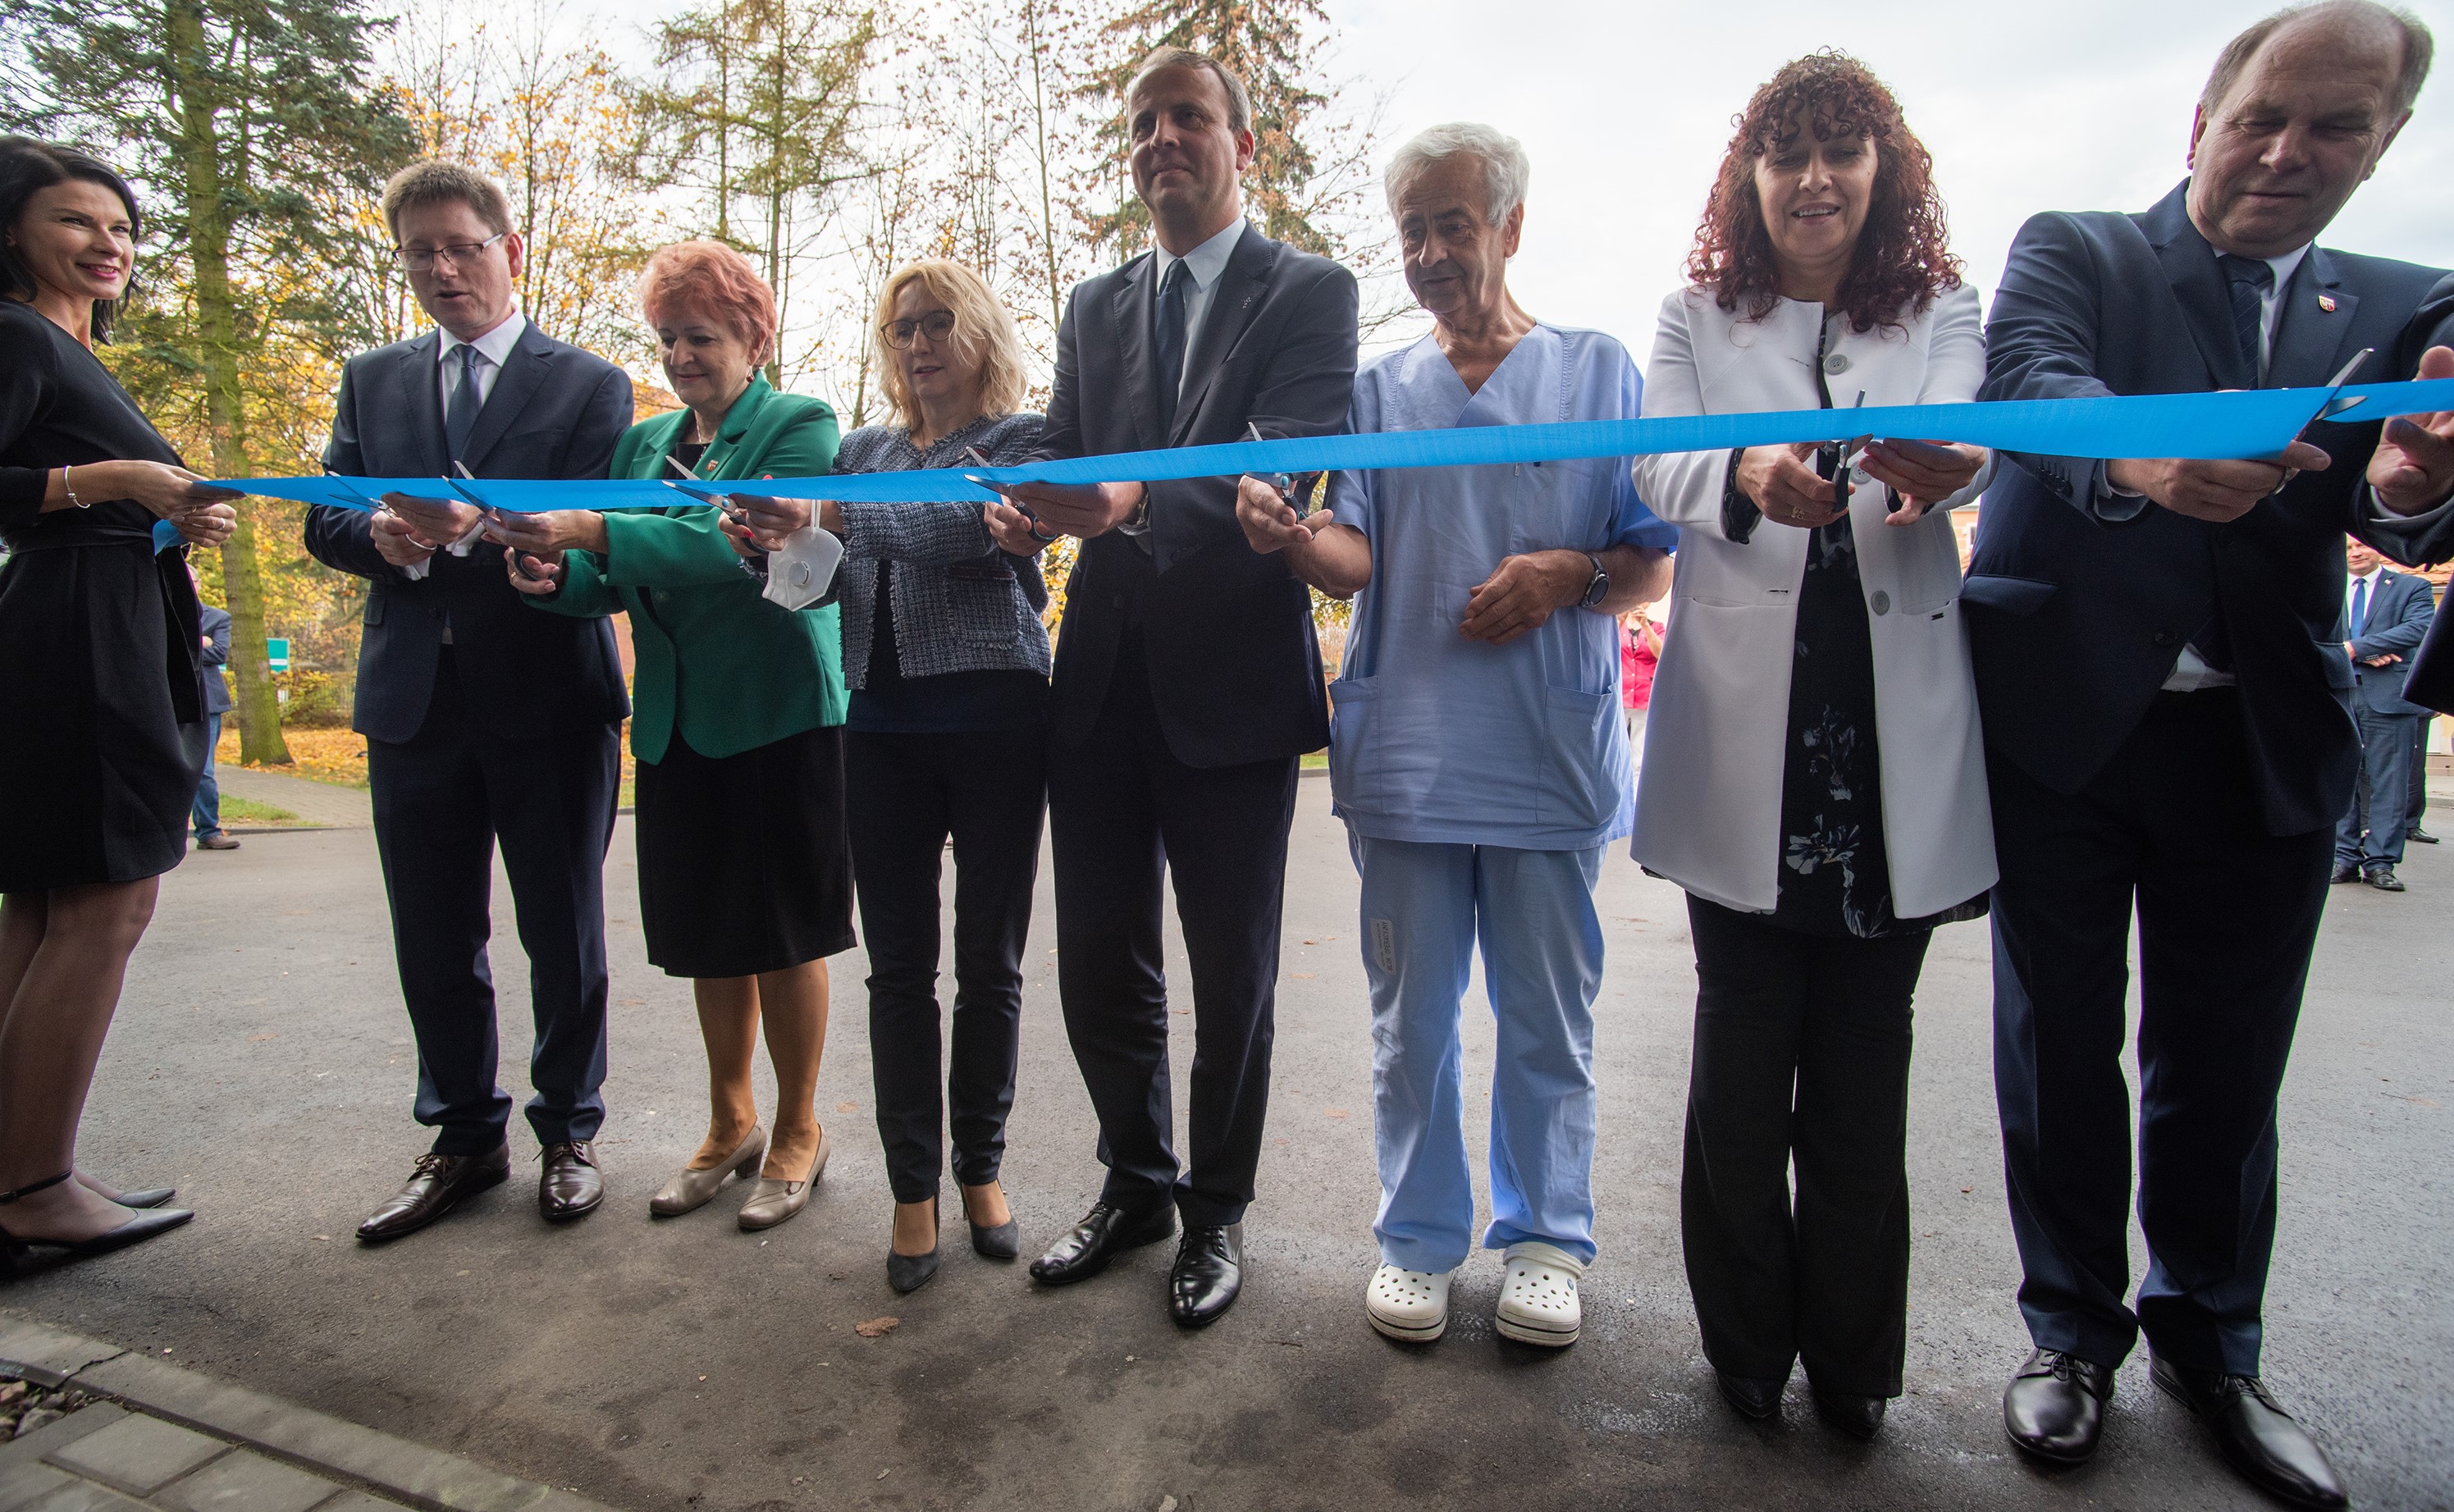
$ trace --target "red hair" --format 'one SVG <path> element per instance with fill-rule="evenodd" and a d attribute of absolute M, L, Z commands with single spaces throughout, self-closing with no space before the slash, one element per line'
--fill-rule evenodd
<path fill-rule="evenodd" d="M 768 353 L 779 322 L 772 289 L 745 255 L 732 248 L 713 241 L 695 240 L 667 246 L 652 253 L 639 280 L 641 310 L 652 324 L 693 314 L 729 328 L 755 351 Z"/>
<path fill-rule="evenodd" d="M 1786 148 L 1799 135 L 1801 115 L 1819 142 L 1852 135 L 1876 144 L 1877 167 L 1865 222 L 1834 304 L 1861 333 L 1922 314 L 1938 295 L 1961 285 L 1961 262 L 1949 252 L 1945 211 L 1932 180 L 1932 155 L 1907 126 L 1895 97 L 1861 63 L 1837 50 L 1825 50 L 1792 61 L 1758 91 L 1739 116 L 1685 270 L 1692 282 L 1713 290 L 1720 309 L 1735 312 L 1745 301 L 1748 320 L 1766 317 L 1780 300 L 1778 271 L 1755 183 L 1756 161 Z"/>

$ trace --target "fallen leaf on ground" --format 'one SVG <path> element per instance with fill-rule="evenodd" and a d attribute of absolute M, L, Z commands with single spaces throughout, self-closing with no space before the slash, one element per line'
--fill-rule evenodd
<path fill-rule="evenodd" d="M 899 1318 L 891 1315 L 857 1321 L 854 1326 L 856 1334 L 864 1338 L 879 1338 L 899 1326 Z"/>
<path fill-rule="evenodd" d="M 858 1111 L 856 1103 L 849 1101 L 843 1101 L 836 1104 L 835 1110 L 839 1113 L 851 1113 Z"/>
<path fill-rule="evenodd" d="M 1338 1107 L 1329 1107 L 1324 1110 L 1327 1117 L 1335 1119 L 1343 1119 L 1349 1117 L 1349 1110 Z"/>

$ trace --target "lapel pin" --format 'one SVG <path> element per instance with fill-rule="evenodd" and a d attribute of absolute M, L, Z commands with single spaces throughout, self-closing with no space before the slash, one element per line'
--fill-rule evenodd
<path fill-rule="evenodd" d="M 2336 312 L 2337 304 L 2332 295 L 2321 294 L 2317 300 L 2322 312 L 2332 313 Z"/>

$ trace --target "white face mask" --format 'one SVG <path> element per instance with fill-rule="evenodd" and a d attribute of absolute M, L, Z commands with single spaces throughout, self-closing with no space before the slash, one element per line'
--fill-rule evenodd
<path fill-rule="evenodd" d="M 768 581 L 762 596 L 787 610 L 796 610 L 823 598 L 833 583 L 845 552 L 841 538 L 813 523 L 789 537 L 782 548 L 770 554 Z"/>

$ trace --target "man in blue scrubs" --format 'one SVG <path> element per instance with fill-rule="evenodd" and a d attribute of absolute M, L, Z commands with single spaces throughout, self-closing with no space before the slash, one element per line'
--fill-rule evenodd
<path fill-rule="evenodd" d="M 1261 479 L 1240 484 L 1238 515 L 1256 551 L 1284 553 L 1296 575 L 1335 596 L 1360 595 L 1333 697 L 1333 788 L 1361 877 L 1361 941 L 1373 1002 L 1381 1259 L 1365 1298 L 1372 1325 L 1392 1339 L 1429 1342 L 1445 1329 L 1449 1279 L 1474 1248 L 1474 1194 L 1464 1143 L 1459 1037 L 1461 1005 L 1478 939 L 1499 1033 L 1490 1148 L 1492 1219 L 1481 1244 L 1503 1250 L 1507 1271 L 1495 1321 L 1503 1337 L 1556 1347 L 1579 1337 L 1578 1280 L 1593 1259 L 1591 1005 L 1600 979 L 1603 945 L 1592 897 L 1605 847 L 1631 828 L 1632 763 L 1618 703 L 1617 615 L 1665 592 L 1671 531 L 1639 503 L 1625 458 L 1340 474 L 1331 484 L 1332 512 L 1306 517 Z M 1386 175 L 1410 287 L 1436 322 L 1432 335 L 1374 362 L 1358 375 L 1350 424 L 1357 433 L 1636 417 L 1641 380 L 1628 353 L 1610 336 L 1536 322 L 1508 294 L 1504 272 L 1521 232 L 1527 163 L 1517 142 L 1482 125 L 1429 130 L 1400 148 Z"/>

